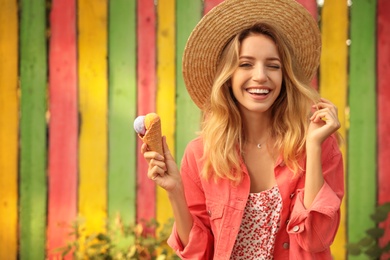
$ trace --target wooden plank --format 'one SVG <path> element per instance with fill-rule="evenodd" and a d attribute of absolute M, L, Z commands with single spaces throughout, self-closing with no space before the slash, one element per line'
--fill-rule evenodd
<path fill-rule="evenodd" d="M 376 84 L 375 37 L 376 1 L 354 1 L 351 10 L 351 20 L 350 75 L 349 95 L 350 109 L 350 125 L 348 143 L 348 176 L 347 181 L 348 193 L 347 202 L 348 206 L 347 221 L 348 242 L 356 242 L 365 235 L 365 230 L 374 226 L 373 222 L 369 217 L 376 205 L 376 179 L 377 175 L 376 162 Z M 356 257 L 349 256 L 349 259 L 365 259 L 364 256 Z"/>
<path fill-rule="evenodd" d="M 322 52 L 320 68 L 320 86 L 319 88 L 321 96 L 330 100 L 338 107 L 339 113 L 339 118 L 341 125 L 339 132 L 345 141 L 340 148 L 342 152 L 344 161 L 344 168 L 346 172 L 346 149 L 347 145 L 346 140 L 347 128 L 346 130 L 347 119 L 345 113 L 347 105 L 348 82 L 347 75 L 347 67 L 348 49 L 346 43 L 348 36 L 348 7 L 346 1 L 332 0 L 326 0 L 322 9 L 322 23 L 321 27 L 322 39 Z M 338 232 L 331 248 L 334 259 L 345 259 L 346 255 L 345 247 L 346 243 L 346 194 L 341 207 L 341 220 Z"/>
<path fill-rule="evenodd" d="M 119 214 L 125 223 L 135 223 L 136 191 L 136 157 L 133 155 L 136 154 L 136 137 L 131 120 L 136 117 L 136 26 L 136 11 L 135 1 L 121 0 L 109 1 L 109 114 L 109 152 L 108 197 L 108 214 L 110 221 Z"/>
<path fill-rule="evenodd" d="M 50 111 L 49 134 L 48 175 L 48 185 L 49 187 L 48 198 L 47 254 L 50 259 L 59 257 L 60 253 L 54 253 L 55 249 L 66 245 L 72 238 L 68 234 L 73 231 L 68 227 L 76 220 L 77 210 L 77 161 L 78 117 L 77 94 L 77 71 L 76 28 L 76 0 L 53 0 L 51 5 L 50 22 L 50 28 L 51 34 L 50 38 L 49 59 L 49 105 Z M 66 259 L 71 259 L 69 254 Z"/>
<path fill-rule="evenodd" d="M 157 111 L 155 103 L 156 97 L 156 34 L 155 30 L 156 18 L 156 13 L 154 4 L 154 0 L 138 0 L 137 5 L 137 44 L 138 48 L 137 79 L 137 101 L 138 115 L 144 115 L 148 113 Z M 137 137 L 137 221 L 148 220 L 156 217 L 156 208 L 155 204 L 156 194 L 155 184 L 147 178 L 147 171 L 148 167 L 146 162 L 140 153 L 141 140 Z"/>
<path fill-rule="evenodd" d="M 106 60 L 107 52 L 107 1 L 103 0 L 80 0 L 78 3 L 78 34 L 79 38 L 78 45 L 79 50 L 78 53 L 79 61 L 78 65 L 79 83 L 79 105 L 80 117 L 79 156 L 79 215 L 86 219 L 86 233 L 101 231 L 104 230 L 106 218 L 107 200 L 107 91 L 107 64 Z"/>
<path fill-rule="evenodd" d="M 45 239 L 47 195 L 46 176 L 46 120 L 45 116 L 46 110 L 47 61 L 46 34 L 46 5 L 44 0 L 33 1 L 29 0 L 21 0 L 20 41 L 20 71 L 21 93 L 21 110 L 20 133 L 21 146 L 20 159 L 20 234 L 20 259 L 45 259 Z"/>
<path fill-rule="evenodd" d="M 177 18 L 176 23 L 177 27 L 176 46 L 176 80 L 177 84 L 176 89 L 176 137 L 175 141 L 176 145 L 176 160 L 179 166 L 185 149 L 188 142 L 196 136 L 195 132 L 200 129 L 201 114 L 200 110 L 191 99 L 186 89 L 183 78 L 182 71 L 182 57 L 185 45 L 191 32 L 201 17 L 202 13 L 202 1 L 198 0 L 192 0 L 190 1 L 176 1 L 176 16 Z"/>
<path fill-rule="evenodd" d="M 207 13 L 213 8 L 220 3 L 224 1 L 222 0 L 204 0 L 203 14 L 206 14 Z"/>
<path fill-rule="evenodd" d="M 319 19 L 318 18 L 318 10 L 317 1 L 315 0 L 297 0 L 298 4 L 299 3 L 307 9 L 312 15 L 315 20 Z M 326 0 L 324 3 L 326 4 Z M 347 2 L 343 3 L 346 4 L 346 3 Z"/>
<path fill-rule="evenodd" d="M 175 6 L 175 0 L 159 0 L 157 7 L 157 14 L 158 20 L 157 25 L 157 46 L 158 50 L 157 63 L 157 92 L 156 109 L 162 120 L 162 133 L 166 136 L 168 145 L 170 147 L 172 155 L 175 156 L 175 103 L 176 88 L 175 69 Z M 157 203 L 156 216 L 157 221 L 162 224 L 166 223 L 172 216 L 172 212 L 166 191 L 159 187 L 158 186 L 156 202 Z"/>
<path fill-rule="evenodd" d="M 18 106 L 19 104 L 18 95 L 18 18 L 17 1 L 0 0 L 0 101 L 0 217 L 0 259 L 17 259 L 18 232 L 18 133 Z"/>
<path fill-rule="evenodd" d="M 378 93 L 377 97 L 378 103 L 378 180 L 378 205 L 390 201 L 390 149 L 389 145 L 390 141 L 390 106 L 389 102 L 390 98 L 390 76 L 389 72 L 390 64 L 390 16 L 388 15 L 390 11 L 390 1 L 386 0 L 378 0 L 377 13 L 377 63 Z M 383 247 L 390 239 L 390 221 L 388 218 L 387 221 L 380 226 L 385 229 L 385 233 L 380 242 Z"/>

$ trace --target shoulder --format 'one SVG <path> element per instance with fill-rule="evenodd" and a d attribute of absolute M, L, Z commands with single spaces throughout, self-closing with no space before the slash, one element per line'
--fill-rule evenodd
<path fill-rule="evenodd" d="M 189 142 L 186 147 L 182 160 L 182 165 L 186 165 L 193 166 L 197 165 L 199 166 L 203 157 L 203 149 L 204 151 L 203 145 L 203 141 L 201 137 L 197 137 Z"/>
<path fill-rule="evenodd" d="M 185 150 L 185 156 L 199 156 L 199 154 L 202 158 L 203 154 L 203 141 L 202 137 L 197 137 L 189 142 Z"/>

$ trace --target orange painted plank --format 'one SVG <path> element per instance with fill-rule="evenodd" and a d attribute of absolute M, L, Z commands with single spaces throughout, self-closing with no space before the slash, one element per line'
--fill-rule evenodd
<path fill-rule="evenodd" d="M 60 255 L 54 253 L 54 249 L 65 246 L 71 238 L 68 234 L 72 231 L 68 228 L 76 218 L 77 212 L 77 163 L 78 121 L 77 88 L 76 11 L 76 0 L 53 0 L 50 16 L 50 24 L 51 32 L 49 54 L 49 104 L 50 112 L 49 135 L 48 174 L 48 216 L 47 239 L 47 255 L 52 259 Z M 67 259 L 71 258 L 69 253 Z"/>
<path fill-rule="evenodd" d="M 17 0 L 0 0 L 0 217 L 0 259 L 17 259 L 18 229 L 18 144 L 18 107 L 19 103 L 17 91 L 18 91 L 18 19 Z"/>

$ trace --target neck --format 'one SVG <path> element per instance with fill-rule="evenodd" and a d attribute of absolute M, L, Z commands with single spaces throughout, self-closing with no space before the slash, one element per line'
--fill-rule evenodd
<path fill-rule="evenodd" d="M 243 132 L 245 141 L 256 144 L 263 144 L 270 135 L 270 122 L 269 117 L 264 116 L 264 114 L 259 115 L 242 117 L 244 127 Z"/>

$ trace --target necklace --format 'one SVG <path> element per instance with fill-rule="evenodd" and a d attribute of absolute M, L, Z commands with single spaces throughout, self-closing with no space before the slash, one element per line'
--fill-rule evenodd
<path fill-rule="evenodd" d="M 267 142 L 265 140 L 263 143 L 259 143 L 247 141 L 249 143 L 256 145 L 257 148 L 260 149 L 263 147 L 261 146 Z"/>

